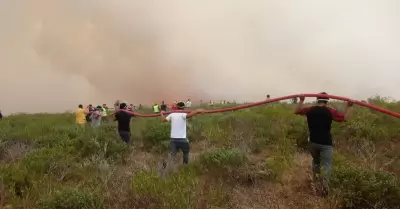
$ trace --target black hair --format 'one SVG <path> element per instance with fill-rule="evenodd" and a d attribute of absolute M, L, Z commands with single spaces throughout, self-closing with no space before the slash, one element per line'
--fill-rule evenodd
<path fill-rule="evenodd" d="M 83 108 L 83 105 L 81 104 L 78 105 L 79 108 Z"/>
<path fill-rule="evenodd" d="M 177 104 L 177 108 L 180 109 L 184 109 L 185 105 L 185 103 L 183 102 L 178 102 Z"/>
<path fill-rule="evenodd" d="M 127 106 L 127 104 L 125 103 L 120 103 L 119 106 L 120 109 L 125 109 Z"/>

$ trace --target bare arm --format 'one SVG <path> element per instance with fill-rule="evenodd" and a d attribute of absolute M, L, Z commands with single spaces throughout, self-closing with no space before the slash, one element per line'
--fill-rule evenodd
<path fill-rule="evenodd" d="M 300 101 L 299 102 L 296 106 L 295 110 L 295 114 L 299 114 L 301 111 L 303 107 L 303 105 L 305 98 L 304 97 L 300 97 Z"/>
<path fill-rule="evenodd" d="M 344 112 L 344 120 L 347 121 L 349 117 L 350 113 L 350 110 L 353 105 L 353 102 L 351 101 L 350 100 L 347 104 L 346 108 Z"/>
<path fill-rule="evenodd" d="M 200 114 L 204 113 L 204 110 L 202 109 L 198 109 L 194 111 L 193 111 L 186 115 L 186 117 L 187 119 L 192 117 L 198 114 Z"/>
<path fill-rule="evenodd" d="M 161 118 L 163 122 L 168 122 L 169 120 L 167 118 L 166 116 L 165 118 L 164 111 L 161 111 L 160 114 Z"/>

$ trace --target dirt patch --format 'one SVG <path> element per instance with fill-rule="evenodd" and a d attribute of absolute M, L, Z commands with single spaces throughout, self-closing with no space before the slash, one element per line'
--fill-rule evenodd
<path fill-rule="evenodd" d="M 10 140 L 0 145 L 0 162 L 3 163 L 9 163 L 18 159 L 34 149 L 34 146 L 30 141 L 26 140 Z"/>

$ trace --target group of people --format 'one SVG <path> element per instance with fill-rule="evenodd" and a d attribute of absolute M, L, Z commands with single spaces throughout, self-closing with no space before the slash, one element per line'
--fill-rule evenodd
<path fill-rule="evenodd" d="M 160 105 L 156 103 L 152 106 L 153 112 L 156 113 L 160 113 L 162 111 L 167 111 L 168 108 L 174 110 L 178 110 L 178 101 L 174 101 L 174 102 L 168 105 L 163 101 L 162 100 L 161 105 Z M 190 99 L 189 98 L 186 102 L 182 102 L 184 105 L 184 107 L 189 108 L 192 106 L 192 103 Z"/>
<path fill-rule="evenodd" d="M 299 102 L 295 98 L 297 105 L 294 111 L 294 114 L 306 116 L 309 133 L 309 151 L 312 157 L 312 171 L 316 180 L 321 180 L 324 192 L 327 193 L 328 189 L 327 181 L 331 173 L 333 156 L 333 146 L 331 130 L 332 122 L 344 122 L 348 120 L 350 107 L 354 104 L 349 101 L 344 112 L 340 112 L 332 108 L 327 106 L 329 99 L 328 97 L 318 97 L 315 105 L 303 107 L 305 97 L 303 96 L 298 98 Z M 190 99 L 186 102 L 174 102 L 175 105 L 172 109 L 177 111 L 166 116 L 167 105 L 163 102 L 159 108 L 156 103 L 153 107 L 154 112 L 159 113 L 162 121 L 171 122 L 170 139 L 170 160 L 174 157 L 180 149 L 183 153 L 183 163 L 187 164 L 189 160 L 190 145 L 187 136 L 187 119 L 204 112 L 204 109 L 198 109 L 189 113 L 185 113 L 179 110 L 184 110 L 185 107 L 191 107 Z M 135 116 L 135 112 L 131 110 L 127 104 L 122 102 L 118 104 L 118 109 L 114 115 L 114 119 L 118 124 L 118 132 L 120 137 L 124 142 L 129 143 L 131 137 L 130 124 L 131 118 Z M 93 120 L 98 120 L 97 118 L 102 116 L 104 108 L 107 112 L 106 106 L 97 106 L 92 112 L 89 105 L 88 110 L 84 110 L 82 105 L 81 104 L 76 112 L 77 124 L 85 123 L 85 114 L 91 111 L 92 122 L 92 126 L 97 127 L 98 123 L 93 124 Z M 328 95 L 322 91 L 321 95 Z M 267 98 L 270 98 L 268 94 Z"/>
<path fill-rule="evenodd" d="M 97 105 L 99 106 L 95 107 L 91 104 L 89 104 L 85 109 L 82 104 L 80 104 L 75 112 L 76 123 L 79 127 L 83 128 L 87 123 L 87 122 L 91 122 L 91 127 L 96 128 L 100 126 L 102 118 L 107 116 L 108 114 L 108 108 L 106 104 L 103 104 L 103 106 Z"/>

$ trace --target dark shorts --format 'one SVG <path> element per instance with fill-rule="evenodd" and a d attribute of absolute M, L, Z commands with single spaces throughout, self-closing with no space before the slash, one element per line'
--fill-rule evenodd
<path fill-rule="evenodd" d="M 121 139 L 125 142 L 128 143 L 130 142 L 131 134 L 129 131 L 118 131 L 119 134 Z"/>
<path fill-rule="evenodd" d="M 182 150 L 183 154 L 183 163 L 186 164 L 188 163 L 189 159 L 190 146 L 188 141 L 185 139 L 171 139 L 170 146 L 170 150 L 171 156 L 175 156 L 179 150 Z"/>

